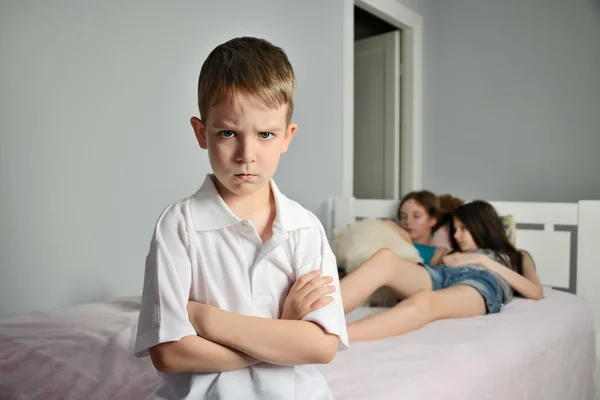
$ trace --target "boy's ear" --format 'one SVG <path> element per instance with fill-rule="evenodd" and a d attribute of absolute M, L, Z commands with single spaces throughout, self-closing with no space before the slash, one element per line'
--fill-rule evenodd
<path fill-rule="evenodd" d="M 206 131 L 204 122 L 198 118 L 196 117 L 192 117 L 190 121 L 196 137 L 201 148 L 203 149 L 207 149 Z"/>
<path fill-rule="evenodd" d="M 289 123 L 287 127 L 284 139 L 284 141 L 282 149 L 282 153 L 288 152 L 287 151 L 288 147 L 298 127 L 299 126 L 295 123 Z"/>

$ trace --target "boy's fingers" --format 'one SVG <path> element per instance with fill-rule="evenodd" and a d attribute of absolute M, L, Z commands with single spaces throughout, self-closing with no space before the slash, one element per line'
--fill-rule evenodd
<path fill-rule="evenodd" d="M 333 278 L 329 276 L 320 276 L 322 277 L 315 278 L 305 284 L 303 288 L 298 291 L 297 294 L 300 299 L 303 299 L 316 289 L 332 283 Z"/>
<path fill-rule="evenodd" d="M 312 311 L 316 310 L 325 306 L 333 301 L 333 297 L 329 296 L 324 296 L 326 297 L 323 297 L 314 302 L 311 306 L 311 311 Z"/>
<path fill-rule="evenodd" d="M 307 294 L 303 301 L 304 304 L 308 305 L 312 305 L 320 299 L 336 291 L 335 286 L 331 285 L 323 286 L 313 290 Z"/>
<path fill-rule="evenodd" d="M 303 275 L 299 278 L 298 278 L 294 284 L 291 289 L 292 292 L 297 292 L 303 289 L 305 285 L 314 279 L 321 275 L 322 271 L 320 270 L 315 270 Z"/>

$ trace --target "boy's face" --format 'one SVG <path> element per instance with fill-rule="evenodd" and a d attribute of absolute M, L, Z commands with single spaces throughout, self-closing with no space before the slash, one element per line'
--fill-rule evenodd
<path fill-rule="evenodd" d="M 277 109 L 265 108 L 249 96 L 239 94 L 231 100 L 227 99 L 210 108 L 207 120 L 201 120 L 193 116 L 191 122 L 201 148 L 208 150 L 211 167 L 218 181 L 218 189 L 223 197 L 252 195 L 260 190 L 269 190 L 268 183 L 276 171 L 281 154 L 286 152 L 297 127 L 294 123 L 287 124 L 288 105 L 284 105 Z"/>

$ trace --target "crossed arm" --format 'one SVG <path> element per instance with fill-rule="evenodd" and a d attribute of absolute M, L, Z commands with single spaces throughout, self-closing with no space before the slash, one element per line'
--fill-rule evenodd
<path fill-rule="evenodd" d="M 257 364 L 261 361 L 241 352 L 206 339 L 200 336 L 186 336 L 178 341 L 168 342 L 159 344 L 149 349 L 150 356 L 155 368 L 161 372 L 183 372 L 210 373 L 234 370 Z"/>
<path fill-rule="evenodd" d="M 150 349 L 150 355 L 156 369 L 162 372 L 186 372 L 207 373 L 228 371 L 248 367 L 262 362 L 283 365 L 320 364 L 329 363 L 336 354 L 338 336 L 327 333 L 316 323 L 301 320 L 307 313 L 329 304 L 333 299 L 326 295 L 333 291 L 332 286 L 324 286 L 332 281 L 331 277 L 318 277 L 320 271 L 315 271 L 300 278 L 292 287 L 285 301 L 281 320 L 277 320 L 241 315 L 222 310 L 218 308 L 190 301 L 187 308 L 190 320 L 199 336 L 187 336 L 178 341 L 162 343 Z"/>
<path fill-rule="evenodd" d="M 191 311 L 193 324 L 199 335 L 211 341 L 247 354 L 255 359 L 274 364 L 285 365 L 316 364 L 322 364 L 330 362 L 336 353 L 338 336 L 326 333 L 319 325 L 312 322 L 297 320 L 279 320 L 241 315 L 225 311 L 198 303 L 193 303 L 188 307 Z"/>

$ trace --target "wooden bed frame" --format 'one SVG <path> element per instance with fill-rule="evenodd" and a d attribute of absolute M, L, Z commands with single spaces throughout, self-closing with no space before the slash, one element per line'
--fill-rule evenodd
<path fill-rule="evenodd" d="M 580 201 L 576 203 L 552 203 L 491 201 L 500 215 L 512 215 L 517 223 L 516 239 L 517 247 L 528 250 L 534 259 L 541 280 L 544 285 L 565 290 L 587 299 L 593 315 L 596 328 L 596 357 L 600 360 L 600 336 L 597 331 L 600 326 L 600 267 L 596 265 L 600 248 L 600 201 Z M 400 200 L 383 200 L 357 199 L 351 198 L 332 198 L 329 204 L 329 217 L 326 228 L 331 238 L 335 229 L 341 229 L 361 218 L 391 218 L 395 217 Z"/>

